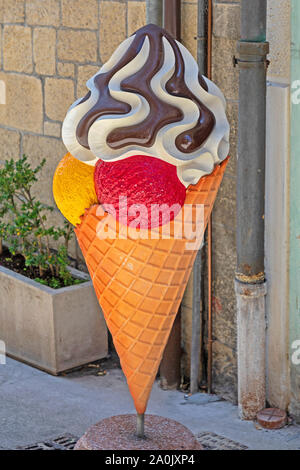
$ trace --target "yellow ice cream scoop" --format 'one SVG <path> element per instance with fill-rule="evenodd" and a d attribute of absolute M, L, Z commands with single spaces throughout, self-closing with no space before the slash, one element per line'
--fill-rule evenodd
<path fill-rule="evenodd" d="M 69 153 L 67 153 L 57 166 L 53 180 L 53 194 L 57 206 L 67 220 L 74 225 L 80 224 L 81 222 L 80 216 L 84 214 L 85 210 L 98 202 L 94 186 L 94 167 L 82 162 L 75 158 Z"/>

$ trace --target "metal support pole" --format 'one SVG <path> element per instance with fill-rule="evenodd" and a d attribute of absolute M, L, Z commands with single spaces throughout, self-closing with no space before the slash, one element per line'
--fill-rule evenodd
<path fill-rule="evenodd" d="M 265 40 L 266 36 L 266 0 L 241 0 L 241 39 L 238 43 L 238 58 L 235 58 L 235 64 L 239 66 L 240 71 L 239 92 L 239 122 L 238 145 L 237 184 L 237 261 L 236 284 L 238 332 L 238 389 L 240 416 L 244 419 L 254 419 L 258 411 L 264 407 L 265 403 L 265 306 L 264 297 L 266 293 L 264 265 L 264 215 L 265 193 L 265 145 L 266 123 L 266 79 L 268 44 Z"/>

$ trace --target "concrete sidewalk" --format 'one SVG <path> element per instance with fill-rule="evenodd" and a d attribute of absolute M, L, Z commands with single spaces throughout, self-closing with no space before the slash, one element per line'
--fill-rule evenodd
<path fill-rule="evenodd" d="M 134 407 L 122 372 L 118 369 L 110 369 L 105 376 L 71 374 L 64 376 L 54 377 L 29 366 L 8 358 L 6 365 L 0 365 L 0 449 L 13 449 L 19 446 L 40 442 L 67 433 L 80 436 L 93 424 L 102 419 L 113 415 L 134 413 Z M 230 439 L 246 446 L 250 449 L 300 449 L 300 426 L 292 425 L 276 431 L 258 430 L 253 422 L 241 421 L 238 417 L 237 407 L 212 395 L 198 394 L 186 400 L 183 393 L 176 391 L 162 391 L 156 382 L 153 388 L 147 412 L 175 419 L 188 427 L 196 435 L 204 432 L 212 432 Z"/>

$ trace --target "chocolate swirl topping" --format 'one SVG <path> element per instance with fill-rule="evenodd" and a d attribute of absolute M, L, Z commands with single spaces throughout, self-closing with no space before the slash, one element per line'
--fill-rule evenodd
<path fill-rule="evenodd" d="M 122 81 L 119 88 L 123 91 L 140 94 L 148 102 L 150 110 L 146 118 L 141 122 L 134 125 L 116 128 L 109 133 L 106 140 L 108 146 L 115 150 L 134 145 L 148 147 L 152 146 L 160 129 L 169 124 L 181 121 L 183 117 L 182 110 L 160 99 L 154 92 L 151 86 L 151 81 L 155 75 L 161 68 L 164 62 L 164 55 L 163 36 L 169 41 L 175 56 L 175 65 L 173 74 L 165 86 L 166 92 L 175 97 L 182 97 L 192 100 L 199 109 L 199 117 L 197 123 L 190 129 L 184 131 L 176 137 L 175 144 L 179 151 L 186 154 L 194 152 L 200 148 L 210 135 L 215 125 L 215 116 L 190 90 L 185 82 L 185 64 L 178 43 L 172 38 L 168 32 L 154 25 L 147 25 L 136 32 L 133 41 L 127 50 L 114 67 L 108 71 L 97 75 L 94 79 L 94 84 L 99 93 L 97 101 L 80 120 L 76 129 L 76 136 L 81 146 L 89 150 L 88 137 L 89 129 L 98 118 L 107 115 L 127 115 L 132 107 L 127 103 L 119 101 L 111 96 L 108 85 L 113 76 L 137 56 L 140 51 L 147 35 L 150 45 L 150 49 L 148 57 L 143 67 L 135 73 Z M 200 86 L 207 91 L 207 85 L 200 74 L 198 78 Z M 82 99 L 81 103 L 87 100 L 90 96 L 90 92 Z"/>

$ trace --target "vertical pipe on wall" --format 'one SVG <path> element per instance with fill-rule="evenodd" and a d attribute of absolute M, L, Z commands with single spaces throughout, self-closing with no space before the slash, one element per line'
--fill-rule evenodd
<path fill-rule="evenodd" d="M 264 263 L 264 217 L 265 195 L 265 147 L 266 125 L 266 77 L 268 44 L 265 40 L 266 36 L 266 0 L 241 0 L 241 38 L 238 44 L 238 57 L 236 61 L 240 69 L 239 90 L 239 120 L 238 143 L 237 186 L 237 269 L 235 283 L 237 302 L 238 360 L 238 395 L 240 415 L 243 419 L 252 419 L 256 417 L 257 412 L 265 406 L 265 299 L 266 291 Z"/>
<path fill-rule="evenodd" d="M 265 41 L 266 29 L 266 0 L 254 0 L 250 2 L 242 0 L 241 40 L 238 44 L 240 77 L 239 117 L 238 164 L 238 191 L 237 195 L 238 215 L 237 246 L 237 272 L 247 276 L 260 275 L 260 281 L 264 281 L 264 198 L 265 176 L 265 148 L 266 118 L 266 55 L 268 45 Z M 257 28 L 254 27 L 256 18 Z"/>
<path fill-rule="evenodd" d="M 181 314 L 179 309 L 171 331 L 169 339 L 164 352 L 160 367 L 160 380 L 162 388 L 167 389 L 178 388 L 181 381 Z M 147 0 L 147 21 L 150 17 L 154 10 L 156 13 L 156 17 L 152 16 L 152 22 L 161 26 L 162 24 L 176 39 L 180 39 L 181 5 L 180 0 L 163 0 L 165 1 Z M 161 16 L 163 12 L 163 21 Z"/>
<path fill-rule="evenodd" d="M 161 27 L 162 27 L 163 21 L 163 4 L 162 0 L 147 0 L 146 5 L 146 20 L 147 24 L 155 24 Z"/>
<path fill-rule="evenodd" d="M 291 147 L 290 162 L 290 220 L 289 269 L 290 281 L 289 290 L 290 344 L 291 345 L 290 354 L 291 392 L 291 401 L 289 411 L 300 424 L 300 366 L 299 362 L 300 354 L 300 253 L 300 211 L 299 207 L 300 191 L 299 187 L 300 175 L 300 166 L 299 155 L 300 141 L 299 128 L 300 114 L 299 91 L 300 63 L 300 5 L 299 0 L 292 0 L 291 5 L 291 74 L 292 92 L 290 149 Z"/>
<path fill-rule="evenodd" d="M 198 35 L 197 40 L 198 38 L 197 49 L 197 60 L 199 68 L 201 74 L 207 75 L 207 16 L 208 0 L 198 0 L 198 22 L 197 29 Z"/>
<path fill-rule="evenodd" d="M 213 329 L 212 320 L 212 215 L 210 215 L 208 223 L 207 234 L 207 248 L 208 280 L 208 349 L 207 372 L 207 389 L 208 393 L 212 393 L 212 333 Z M 208 0 L 207 25 L 207 76 L 210 80 L 212 77 L 212 35 L 213 9 L 212 0 Z"/>
<path fill-rule="evenodd" d="M 201 376 L 200 366 L 202 339 L 202 326 L 201 303 L 202 291 L 201 287 L 202 267 L 202 245 L 196 257 L 193 269 L 193 292 L 192 315 L 192 330 L 191 349 L 190 372 L 190 393 L 193 394 L 198 392 L 199 384 L 199 372 Z M 206 8 L 207 0 L 198 0 L 198 8 L 197 47 L 197 60 L 201 74 L 206 74 L 207 66 L 207 56 L 206 52 L 207 48 L 206 27 L 206 19 L 207 21 Z"/>
<path fill-rule="evenodd" d="M 181 41 L 181 0 L 164 0 L 164 11 L 163 18 L 164 28 L 170 32 L 177 40 Z"/>
<path fill-rule="evenodd" d="M 179 387 L 181 380 L 181 312 L 179 308 L 179 310 L 173 324 L 168 341 L 165 348 L 160 366 L 160 384 L 163 389 L 176 389 Z"/>
<path fill-rule="evenodd" d="M 155 24 L 161 27 L 163 20 L 163 11 L 162 0 L 146 0 L 146 20 L 147 24 L 152 23 L 150 24 Z M 140 438 L 144 438 L 144 414 L 137 414 L 136 429 L 137 436 Z"/>
<path fill-rule="evenodd" d="M 212 0 L 207 0 L 207 76 L 210 80 L 211 79 L 212 73 L 212 29 L 213 23 L 212 25 L 213 19 L 213 9 Z"/>

